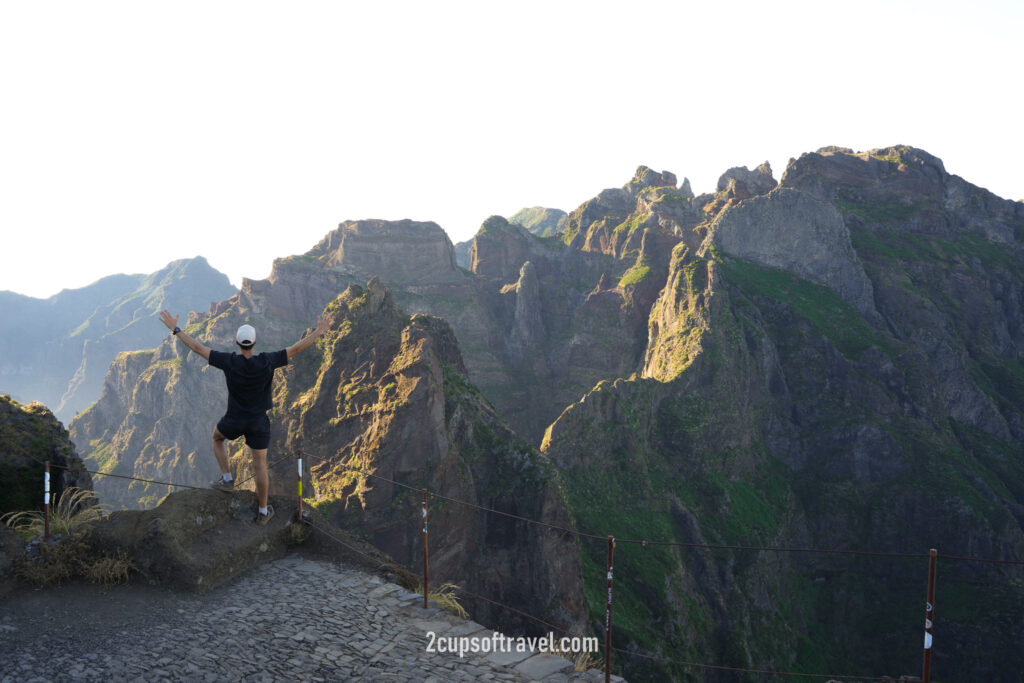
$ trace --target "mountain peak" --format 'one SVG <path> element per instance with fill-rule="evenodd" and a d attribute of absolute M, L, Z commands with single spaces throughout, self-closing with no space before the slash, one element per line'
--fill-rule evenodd
<path fill-rule="evenodd" d="M 634 194 L 645 188 L 656 187 L 670 187 L 675 189 L 677 185 L 677 178 L 675 174 L 668 171 L 656 172 L 647 166 L 641 165 L 637 169 L 632 180 L 622 188 Z"/>
<path fill-rule="evenodd" d="M 355 277 L 364 281 L 375 275 L 382 277 L 386 282 L 419 283 L 437 283 L 462 278 L 456 263 L 452 242 L 437 223 L 408 220 L 390 221 L 376 219 L 343 222 L 305 255 L 334 269 L 351 273 Z"/>

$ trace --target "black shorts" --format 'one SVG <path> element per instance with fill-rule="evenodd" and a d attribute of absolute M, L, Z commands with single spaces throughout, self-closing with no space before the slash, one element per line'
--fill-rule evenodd
<path fill-rule="evenodd" d="M 217 423 L 216 428 L 226 439 L 233 440 L 244 435 L 246 444 L 252 449 L 258 450 L 268 448 L 270 440 L 270 422 L 268 417 L 264 414 L 257 416 L 232 416 L 226 415 Z"/>

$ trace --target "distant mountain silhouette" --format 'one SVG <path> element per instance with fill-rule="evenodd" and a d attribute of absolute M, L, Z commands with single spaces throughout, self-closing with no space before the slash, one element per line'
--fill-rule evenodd
<path fill-rule="evenodd" d="M 237 291 L 225 275 L 212 268 L 202 256 L 173 262 L 153 274 L 111 275 L 83 288 L 65 290 L 46 299 L 33 298 L 7 291 L 0 292 L 0 390 L 24 403 L 39 401 L 50 407 L 61 421 L 68 424 L 75 414 L 87 407 L 99 397 L 104 377 L 118 352 L 152 347 L 160 342 L 167 330 L 156 320 L 156 315 L 163 307 L 186 314 L 190 310 L 207 310 L 211 303 L 229 297 Z"/>

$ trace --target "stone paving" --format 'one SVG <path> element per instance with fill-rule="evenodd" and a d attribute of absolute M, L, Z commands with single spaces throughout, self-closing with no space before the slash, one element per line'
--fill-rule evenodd
<path fill-rule="evenodd" d="M 568 659 L 537 652 L 468 652 L 464 655 L 428 651 L 428 632 L 450 639 L 463 636 L 477 639 L 483 649 L 494 643 L 493 631 L 435 608 L 423 609 L 421 597 L 364 571 L 336 563 L 293 556 L 264 565 L 227 586 L 200 595 L 174 594 L 166 608 L 140 616 L 136 623 L 120 623 L 106 629 L 101 618 L 92 623 L 86 613 L 78 624 L 50 627 L 43 644 L 16 637 L 25 624 L 0 611 L 0 683 L 68 681 L 148 682 L 153 681 L 346 681 L 542 681 L 546 683 L 596 683 L 605 679 L 601 671 L 574 672 Z"/>

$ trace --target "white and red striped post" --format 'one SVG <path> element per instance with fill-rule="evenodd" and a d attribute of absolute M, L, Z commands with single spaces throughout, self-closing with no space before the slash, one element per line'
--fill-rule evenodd
<path fill-rule="evenodd" d="M 44 508 L 45 518 L 44 525 L 44 540 L 49 540 L 50 534 L 50 500 L 51 496 L 50 467 L 50 463 L 47 459 L 45 463 L 44 486 Z"/>
<path fill-rule="evenodd" d="M 300 449 L 298 452 L 297 466 L 298 470 L 298 521 L 301 523 L 303 519 L 303 500 L 302 487 L 303 479 L 302 456 L 302 452 Z"/>

